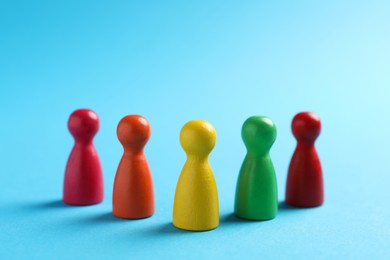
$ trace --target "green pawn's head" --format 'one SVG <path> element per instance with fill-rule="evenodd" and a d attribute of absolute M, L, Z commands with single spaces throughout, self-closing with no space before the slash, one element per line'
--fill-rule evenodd
<path fill-rule="evenodd" d="M 275 141 L 276 137 L 276 126 L 270 118 L 262 116 L 252 116 L 247 119 L 244 123 L 242 127 L 242 138 L 249 153 L 260 155 L 268 154 L 271 147 Z"/>

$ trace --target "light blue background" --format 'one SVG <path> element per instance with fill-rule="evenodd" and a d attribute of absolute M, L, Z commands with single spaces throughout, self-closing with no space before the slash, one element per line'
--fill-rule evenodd
<path fill-rule="evenodd" d="M 93 258 L 159 259 L 172 258 L 202 259 L 233 258 L 329 259 L 333 258 L 376 259 L 389 257 L 390 217 L 389 202 L 390 168 L 389 110 L 390 86 L 390 1 L 311 1 L 302 1 L 218 1 L 106 1 L 0 1 L 0 175 L 0 258 L 50 259 Z M 279 198 L 283 202 L 287 168 L 296 143 L 290 130 L 291 119 L 298 111 L 313 110 L 322 118 L 323 130 L 316 146 L 322 160 L 326 189 L 326 202 L 322 207 L 311 209 L 293 209 L 282 206 L 276 219 L 264 222 L 249 222 L 237 220 L 232 214 L 236 178 L 246 151 L 240 136 L 241 125 L 247 117 L 257 114 L 271 117 L 277 125 L 278 137 L 271 152 L 278 178 Z M 179 144 L 179 130 L 186 121 L 197 118 L 210 120 L 218 133 L 217 144 L 210 158 L 219 189 L 221 224 L 217 229 L 209 232 L 194 233 L 177 230 L 170 223 L 175 186 L 186 157 Z M 116 137 L 116 125 L 123 116 L 134 113 L 143 114 L 152 124 L 152 137 L 146 148 L 155 183 L 156 213 L 149 219 L 130 221 L 115 218 L 110 214 L 113 180 L 123 150 Z M 102 204 L 86 207 L 68 207 L 61 203 L 64 169 L 73 141 L 66 127 L 68 116 L 74 110 L 83 107 L 94 109 L 100 116 L 101 128 L 95 140 L 104 170 L 106 198 Z"/>

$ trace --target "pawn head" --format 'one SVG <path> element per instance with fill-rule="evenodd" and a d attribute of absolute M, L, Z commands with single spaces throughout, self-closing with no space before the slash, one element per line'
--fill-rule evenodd
<path fill-rule="evenodd" d="M 121 119 L 117 127 L 117 135 L 119 140 L 124 147 L 130 149 L 134 151 L 138 151 L 143 149 L 150 137 L 151 133 L 151 129 L 150 125 L 148 121 L 145 117 L 138 115 L 128 115 Z"/>
<path fill-rule="evenodd" d="M 321 124 L 320 119 L 315 113 L 309 112 L 301 112 L 296 115 L 293 119 L 292 124 L 292 130 L 293 134 L 296 138 L 299 141 L 314 142 L 319 135 L 321 130 Z"/>
<path fill-rule="evenodd" d="M 216 142 L 216 132 L 213 126 L 208 122 L 204 120 L 191 120 L 184 125 L 181 130 L 180 135 L 180 141 L 181 145 L 187 154 L 190 154 L 199 157 L 207 157 L 214 147 Z"/>
<path fill-rule="evenodd" d="M 270 118 L 262 116 L 252 116 L 247 119 L 244 123 L 242 127 L 242 138 L 246 147 L 247 147 L 248 152 L 252 152 L 258 154 L 263 154 L 268 153 L 276 139 L 276 126 Z"/>
<path fill-rule="evenodd" d="M 97 132 L 99 128 L 99 120 L 98 116 L 94 111 L 87 109 L 80 109 L 73 112 L 70 116 L 68 122 L 68 128 L 73 137 L 77 140 L 83 142 L 87 142 L 91 141 Z"/>

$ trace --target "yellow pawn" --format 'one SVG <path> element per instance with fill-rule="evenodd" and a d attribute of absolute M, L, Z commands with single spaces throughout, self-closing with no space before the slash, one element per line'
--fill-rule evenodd
<path fill-rule="evenodd" d="M 202 120 L 192 120 L 185 124 L 182 129 L 180 135 L 180 142 L 187 155 L 187 159 L 181 173 L 177 184 L 174 202 L 173 213 L 173 225 L 181 229 L 193 231 L 204 231 L 216 228 L 219 224 L 219 208 L 217 187 L 213 173 L 208 160 L 208 156 L 214 147 L 216 142 L 216 133 L 214 128 L 209 122 Z"/>

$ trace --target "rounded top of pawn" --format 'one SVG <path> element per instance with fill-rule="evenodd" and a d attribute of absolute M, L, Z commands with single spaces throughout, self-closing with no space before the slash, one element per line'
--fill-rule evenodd
<path fill-rule="evenodd" d="M 151 128 L 149 123 L 147 119 L 140 115 L 127 115 L 121 119 L 117 127 L 117 135 L 119 140 L 124 147 L 130 149 L 134 151 L 139 151 L 143 149 L 150 137 L 151 133 Z"/>
<path fill-rule="evenodd" d="M 256 154 L 267 154 L 271 148 L 276 139 L 277 132 L 276 127 L 274 123 L 270 118 L 263 116 L 250 116 L 244 123 L 242 127 L 242 138 L 246 147 L 249 152 Z"/>
<path fill-rule="evenodd" d="M 210 153 L 214 147 L 216 142 L 216 132 L 214 128 L 208 121 L 202 120 L 191 120 L 184 125 L 181 130 L 180 135 L 180 141 L 181 145 L 187 154 L 198 157 L 207 157 Z"/>
<path fill-rule="evenodd" d="M 292 124 L 292 130 L 293 134 L 296 138 L 299 141 L 314 142 L 319 135 L 321 130 L 321 124 L 320 119 L 315 113 L 311 112 L 301 112 L 296 115 L 293 119 Z"/>
<path fill-rule="evenodd" d="M 70 116 L 68 122 L 68 128 L 73 137 L 78 141 L 87 142 L 91 141 L 97 132 L 99 128 L 99 118 L 97 114 L 93 111 L 89 109 L 78 109 L 73 112 Z"/>

